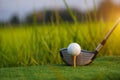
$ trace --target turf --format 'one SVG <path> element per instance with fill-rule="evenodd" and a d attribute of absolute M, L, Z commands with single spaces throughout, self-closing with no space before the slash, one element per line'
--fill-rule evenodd
<path fill-rule="evenodd" d="M 58 64 L 42 65 L 37 66 L 21 67 L 14 67 L 4 68 L 0 68 L 0 80 L 119 80 L 120 78 L 120 57 L 111 56 L 108 56 L 104 57 L 100 57 L 95 59 L 92 64 L 85 66 L 78 66 L 75 68 L 71 66 L 67 66 L 64 64 Z"/>

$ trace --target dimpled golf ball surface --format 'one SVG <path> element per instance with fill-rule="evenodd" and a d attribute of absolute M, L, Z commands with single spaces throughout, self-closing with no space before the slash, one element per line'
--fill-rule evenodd
<path fill-rule="evenodd" d="M 80 48 L 79 44 L 76 43 L 72 43 L 68 46 L 67 50 L 68 54 L 75 56 L 79 55 L 81 51 L 81 46 Z"/>

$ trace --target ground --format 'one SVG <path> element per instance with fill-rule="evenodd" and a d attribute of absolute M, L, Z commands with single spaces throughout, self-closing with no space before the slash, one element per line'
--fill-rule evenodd
<path fill-rule="evenodd" d="M 0 80 L 119 80 L 120 78 L 120 57 L 110 56 L 103 56 L 105 57 L 100 57 L 95 59 L 90 65 L 84 66 L 78 66 L 75 68 L 71 66 L 68 66 L 64 64 L 59 64 L 41 65 L 34 66 L 18 67 L 12 67 L 0 68 Z"/>

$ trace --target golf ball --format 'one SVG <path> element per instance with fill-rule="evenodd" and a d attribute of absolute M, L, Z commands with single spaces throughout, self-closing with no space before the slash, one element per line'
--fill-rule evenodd
<path fill-rule="evenodd" d="M 81 51 L 81 48 L 79 44 L 77 43 L 73 43 L 69 44 L 69 45 L 67 49 L 68 54 L 75 56 L 79 55 Z"/>

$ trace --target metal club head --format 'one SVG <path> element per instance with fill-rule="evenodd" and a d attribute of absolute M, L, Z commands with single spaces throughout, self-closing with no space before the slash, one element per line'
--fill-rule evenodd
<path fill-rule="evenodd" d="M 85 65 L 90 64 L 96 55 L 98 53 L 96 51 L 92 52 L 87 51 L 85 50 L 81 50 L 81 53 L 77 56 L 76 57 L 76 64 L 77 66 L 81 65 Z M 67 48 L 62 49 L 60 51 L 60 55 L 63 61 L 68 65 L 73 66 L 74 64 L 73 56 L 69 55 L 67 52 Z"/>

